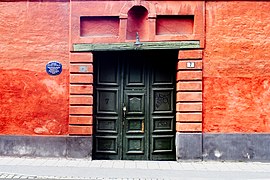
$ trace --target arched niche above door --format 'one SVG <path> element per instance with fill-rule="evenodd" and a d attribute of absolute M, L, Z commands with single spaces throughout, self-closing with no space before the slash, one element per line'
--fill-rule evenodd
<path fill-rule="evenodd" d="M 149 25 L 148 18 L 148 11 L 145 7 L 141 6 L 134 6 L 128 11 L 127 15 L 128 15 L 127 21 L 126 34 L 126 39 L 129 40 L 135 40 L 136 38 L 136 32 L 138 32 L 140 39 L 145 40 L 149 39 L 148 38 Z"/>

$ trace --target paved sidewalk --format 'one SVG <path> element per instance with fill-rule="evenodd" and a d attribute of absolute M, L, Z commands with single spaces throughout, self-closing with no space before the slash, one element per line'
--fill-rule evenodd
<path fill-rule="evenodd" d="M 97 179 L 102 180 L 111 179 L 115 180 L 138 179 L 168 180 L 183 179 L 243 179 L 270 179 L 270 163 L 248 162 L 250 163 L 238 162 L 185 162 L 163 161 L 116 161 L 96 160 L 92 161 L 83 159 L 61 159 L 39 158 L 24 158 L 0 157 L 0 179 Z"/>

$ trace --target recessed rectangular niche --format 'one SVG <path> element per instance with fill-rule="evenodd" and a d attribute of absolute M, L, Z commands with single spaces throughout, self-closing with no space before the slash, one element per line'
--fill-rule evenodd
<path fill-rule="evenodd" d="M 93 17 L 80 17 L 80 35 L 81 37 L 92 36 L 118 36 L 119 32 L 119 17 L 113 16 L 98 16 L 100 17 L 95 16 Z"/>
<path fill-rule="evenodd" d="M 156 35 L 170 35 L 187 34 L 191 34 L 193 33 L 194 17 L 193 15 L 159 15 L 161 16 L 157 16 L 156 25 Z"/>

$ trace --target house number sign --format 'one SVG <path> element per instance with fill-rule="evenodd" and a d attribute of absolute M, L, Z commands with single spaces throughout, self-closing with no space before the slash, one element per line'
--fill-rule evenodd
<path fill-rule="evenodd" d="M 46 66 L 46 71 L 48 74 L 53 76 L 61 74 L 62 70 L 62 64 L 59 62 L 55 61 L 51 61 L 47 63 Z"/>

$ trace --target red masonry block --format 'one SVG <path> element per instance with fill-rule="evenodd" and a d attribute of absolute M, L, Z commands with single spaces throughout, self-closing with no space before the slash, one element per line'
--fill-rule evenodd
<path fill-rule="evenodd" d="M 202 71 L 178 71 L 177 74 L 177 81 L 184 80 L 202 80 Z"/>
<path fill-rule="evenodd" d="M 73 73 L 93 73 L 93 65 L 91 64 L 70 64 L 70 72 Z"/>
<path fill-rule="evenodd" d="M 176 131 L 179 132 L 201 132 L 202 130 L 202 123 L 176 123 Z"/>
<path fill-rule="evenodd" d="M 93 94 L 93 86 L 91 85 L 70 85 L 70 94 Z"/>
<path fill-rule="evenodd" d="M 176 113 L 176 121 L 179 122 L 202 122 L 202 113 L 178 113 L 180 112 Z"/>
<path fill-rule="evenodd" d="M 91 74 L 71 74 L 70 77 L 70 83 L 87 83 L 85 84 L 93 83 L 93 75 Z"/>
<path fill-rule="evenodd" d="M 93 124 L 93 117 L 91 116 L 70 116 L 69 119 L 69 124 L 85 124 L 89 125 Z"/>
<path fill-rule="evenodd" d="M 178 61 L 177 65 L 177 69 L 179 70 L 182 69 L 188 69 L 192 70 L 194 69 L 198 70 L 199 68 L 201 71 L 202 67 L 202 60 L 186 60 L 182 61 Z M 194 67 L 188 67 L 188 63 L 194 63 Z"/>
<path fill-rule="evenodd" d="M 92 135 L 93 133 L 93 127 L 91 126 L 76 126 L 70 125 L 69 128 L 69 134 L 78 135 Z"/>
<path fill-rule="evenodd" d="M 85 114 L 92 115 L 93 113 L 93 107 L 91 106 L 70 106 L 70 110 L 69 113 L 72 114 L 77 115 L 75 114 L 80 115 L 87 115 Z"/>
<path fill-rule="evenodd" d="M 202 91 L 202 82 L 200 81 L 192 81 L 188 82 L 177 82 L 177 91 Z"/>
<path fill-rule="evenodd" d="M 177 102 L 182 101 L 202 101 L 202 92 L 177 92 L 177 96 L 176 98 Z"/>
<path fill-rule="evenodd" d="M 91 95 L 71 95 L 70 98 L 70 102 L 71 106 L 73 104 L 90 105 L 93 105 L 93 96 Z"/>
<path fill-rule="evenodd" d="M 180 50 L 178 54 L 178 58 L 179 60 L 184 59 L 202 59 L 202 57 L 203 51 L 201 50 Z"/>
<path fill-rule="evenodd" d="M 70 56 L 70 62 L 75 63 L 79 63 L 84 62 L 88 63 L 93 62 L 93 54 L 91 53 L 71 53 Z"/>
<path fill-rule="evenodd" d="M 179 112 L 187 112 L 198 111 L 202 111 L 202 103 L 200 102 L 196 103 L 177 103 L 176 106 L 176 110 Z"/>

